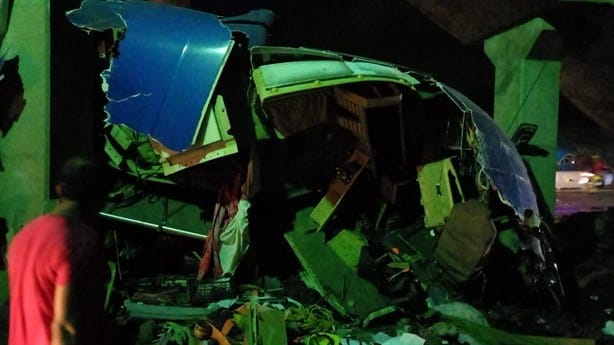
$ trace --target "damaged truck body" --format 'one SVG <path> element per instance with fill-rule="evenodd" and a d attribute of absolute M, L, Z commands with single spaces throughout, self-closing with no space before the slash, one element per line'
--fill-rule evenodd
<path fill-rule="evenodd" d="M 237 267 L 252 263 L 244 258 L 258 246 L 260 256 L 277 255 L 265 242 L 282 236 L 302 267 L 301 278 L 341 315 L 365 325 L 389 313 L 403 311 L 418 299 L 434 305 L 451 296 L 477 295 L 475 291 L 494 289 L 501 276 L 518 278 L 523 289 L 550 296 L 555 305 L 564 294 L 549 235 L 530 175 L 514 144 L 483 110 L 457 91 L 429 75 L 386 62 L 317 49 L 266 46 L 263 38 L 232 26 L 233 21 L 202 12 L 141 1 L 87 1 L 66 16 L 77 27 L 100 36 L 108 66 L 101 75 L 106 96 L 105 151 L 109 164 L 126 175 L 102 215 L 110 220 L 184 237 L 204 248 L 203 254 L 223 256 L 220 270 L 214 269 L 216 259 L 199 261 L 190 267 L 219 281 L 233 275 Z M 493 255 L 504 258 L 510 267 L 488 267 Z M 244 219 L 230 222 L 241 214 L 241 207 L 250 208 Z M 116 253 L 126 253 L 130 250 L 117 247 Z M 195 298 L 186 304 L 198 306 Z"/>

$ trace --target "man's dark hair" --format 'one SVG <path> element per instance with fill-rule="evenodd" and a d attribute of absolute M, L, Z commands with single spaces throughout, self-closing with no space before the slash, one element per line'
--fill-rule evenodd
<path fill-rule="evenodd" d="M 60 184 L 63 197 L 72 200 L 82 202 L 97 202 L 104 198 L 107 192 L 108 183 L 105 177 L 105 171 L 104 166 L 97 161 L 83 156 L 75 156 L 67 160 L 63 165 L 60 171 L 58 183 Z"/>

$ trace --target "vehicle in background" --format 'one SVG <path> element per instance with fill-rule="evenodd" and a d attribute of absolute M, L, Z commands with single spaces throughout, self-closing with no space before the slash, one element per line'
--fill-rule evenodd
<path fill-rule="evenodd" d="M 591 172 L 587 171 L 570 170 L 570 171 L 556 171 L 555 187 L 557 190 L 568 189 L 583 189 L 599 187 L 603 186 L 603 182 L 602 177 Z"/>
<path fill-rule="evenodd" d="M 587 189 L 608 186 L 612 185 L 614 178 L 614 174 L 601 157 L 594 155 L 568 153 L 561 158 L 558 162 L 558 166 L 556 174 L 555 187 L 557 190 L 568 189 Z"/>

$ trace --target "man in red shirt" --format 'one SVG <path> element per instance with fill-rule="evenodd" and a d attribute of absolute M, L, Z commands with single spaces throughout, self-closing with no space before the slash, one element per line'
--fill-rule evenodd
<path fill-rule="evenodd" d="M 76 156 L 64 164 L 56 188 L 59 200 L 54 210 L 31 221 L 18 232 L 10 243 L 7 255 L 10 299 L 9 345 L 40 345 L 73 343 L 91 345 L 101 343 L 103 338 L 101 334 L 105 291 L 106 265 L 103 258 L 102 243 L 97 232 L 89 224 L 102 204 L 105 188 L 104 175 L 100 167 L 92 161 Z"/>

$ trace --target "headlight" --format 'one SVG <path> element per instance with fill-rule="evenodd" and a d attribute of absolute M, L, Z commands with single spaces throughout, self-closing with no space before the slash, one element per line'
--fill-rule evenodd
<path fill-rule="evenodd" d="M 578 181 L 579 184 L 586 184 L 590 182 L 595 176 L 595 174 L 588 172 L 582 172 L 584 173 L 580 173 L 580 177 Z"/>

